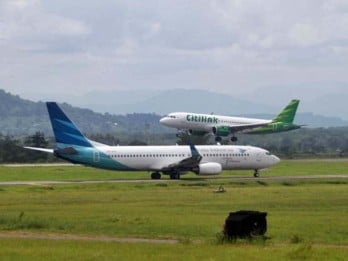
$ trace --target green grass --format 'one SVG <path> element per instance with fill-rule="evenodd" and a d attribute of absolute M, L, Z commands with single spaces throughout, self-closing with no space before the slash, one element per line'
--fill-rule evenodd
<path fill-rule="evenodd" d="M 109 184 L 87 185 L 54 186 L 44 187 L 37 186 L 29 187 L 5 187 L 0 193 L 0 230 L 21 230 L 84 234 L 127 236 L 155 238 L 174 238 L 194 240 L 214 241 L 216 233 L 220 232 L 224 221 L 229 212 L 241 209 L 254 209 L 268 212 L 268 220 L 269 224 L 268 235 L 272 238 L 272 242 L 288 242 L 292 236 L 297 235 L 305 241 L 320 243 L 348 244 L 347 202 L 348 194 L 348 184 L 294 183 L 290 186 L 285 186 L 281 183 L 271 182 L 266 186 L 254 182 L 241 187 L 237 184 L 225 183 L 226 193 L 218 194 L 212 192 L 217 188 L 217 184 L 212 183 L 207 186 L 182 186 L 184 182 L 170 183 L 166 188 L 152 184 Z"/>
<path fill-rule="evenodd" d="M 113 171 L 102 170 L 89 167 L 79 166 L 63 166 L 41 167 L 31 167 L 27 166 L 23 167 L 8 167 L 0 165 L 0 181 L 29 181 L 52 180 L 97 180 L 120 179 L 150 179 L 150 172 L 135 172 Z M 348 174 L 348 160 L 344 161 L 324 160 L 307 160 L 303 161 L 299 160 L 282 160 L 278 165 L 274 166 L 267 171 L 261 172 L 261 176 L 289 176 L 325 174 Z M 219 177 L 228 177 L 232 176 L 245 177 L 250 177 L 253 175 L 253 171 L 235 171 L 229 170 L 222 173 Z M 190 179 L 194 178 L 201 179 L 203 176 L 197 176 L 192 173 L 182 176 L 183 179 Z M 168 176 L 164 176 L 163 178 L 168 178 Z"/>
<path fill-rule="evenodd" d="M 325 159 L 317 160 L 282 160 L 280 163 L 269 169 L 269 173 L 267 172 L 260 174 L 268 175 L 281 176 L 285 176 L 292 175 L 290 176 L 307 175 L 315 175 L 348 174 L 348 160 L 339 160 Z"/>
<path fill-rule="evenodd" d="M 336 179 L 272 181 L 259 180 L 245 181 L 219 180 L 208 181 L 191 179 L 174 182 L 154 183 L 117 183 L 40 186 L 0 186 L 0 233 L 48 233 L 99 236 L 154 238 L 172 238 L 180 240 L 178 244 L 124 243 L 90 241 L 9 239 L 0 239 L 1 251 L 0 256 L 1 260 L 24 259 L 48 259 L 59 260 L 71 258 L 78 260 L 112 259 L 117 258 L 123 260 L 133 259 L 206 260 L 256 259 L 261 260 L 326 260 L 330 259 L 344 260 L 348 253 L 348 203 L 348 179 Z M 138 177 L 149 178 L 147 172 L 129 173 L 103 171 L 82 167 L 32 167 L 14 168 L 0 167 L 1 180 L 10 180 L 12 176 L 16 180 L 112 179 L 117 178 L 127 178 L 130 173 Z M 229 212 L 242 209 L 267 211 L 268 230 L 266 242 L 249 242 L 241 240 L 234 244 L 220 244 L 216 236 L 222 229 L 223 223 Z M 300 169 L 306 169 L 306 174 L 343 174 L 348 169 L 345 162 L 299 161 L 285 161 L 263 175 L 296 175 Z M 213 193 L 222 184 L 226 193 Z M 251 173 L 237 172 L 237 175 L 247 176 Z"/>
<path fill-rule="evenodd" d="M 313 246 L 308 244 L 304 244 L 285 246 L 266 246 L 249 244 L 229 245 L 223 245 L 203 244 L 199 245 L 191 244 L 186 245 L 184 244 L 172 245 L 158 244 L 136 243 L 129 244 L 125 243 L 61 241 L 53 240 L 4 239 L 0 241 L 2 249 L 0 256 L 2 260 L 103 260 L 325 260 L 346 260 L 348 250 L 346 249 L 321 246 Z"/>

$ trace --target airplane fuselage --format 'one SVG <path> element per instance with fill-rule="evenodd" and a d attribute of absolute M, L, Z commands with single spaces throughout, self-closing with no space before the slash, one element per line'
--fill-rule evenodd
<path fill-rule="evenodd" d="M 160 171 L 164 168 L 191 156 L 190 146 L 179 146 L 175 145 L 171 146 L 105 146 L 94 147 L 82 147 L 74 146 L 76 153 L 54 153 L 59 157 L 72 162 L 84 164 L 95 167 L 114 170 L 145 171 Z M 250 146 L 239 146 L 231 145 L 227 146 L 207 145 L 202 146 L 196 146 L 197 150 L 202 157 L 201 163 L 210 162 L 219 163 L 224 170 L 251 169 L 262 169 L 267 168 L 277 163 L 280 159 L 261 148 Z"/>
<path fill-rule="evenodd" d="M 160 120 L 160 123 L 164 125 L 169 127 L 173 127 L 179 129 L 186 129 L 198 131 L 212 132 L 212 129 L 217 126 L 235 126 L 253 124 L 268 124 L 272 122 L 271 120 L 267 120 L 251 118 L 239 117 L 234 117 L 218 115 L 204 114 L 200 114 L 184 112 L 174 112 L 176 113 L 171 113 Z"/>
<path fill-rule="evenodd" d="M 235 126 L 233 127 L 243 126 L 251 124 L 262 124 L 266 125 L 272 122 L 271 120 L 255 119 L 254 118 L 236 117 L 225 116 L 219 115 L 203 114 L 184 112 L 175 112 L 163 117 L 160 121 L 160 123 L 166 126 L 179 129 L 185 129 L 193 131 L 203 131 L 207 133 L 211 133 L 215 127 L 220 126 L 229 126 L 227 127 Z"/>

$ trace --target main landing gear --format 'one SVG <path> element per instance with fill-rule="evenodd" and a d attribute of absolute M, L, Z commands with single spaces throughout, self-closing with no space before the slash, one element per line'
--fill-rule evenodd
<path fill-rule="evenodd" d="M 260 170 L 256 169 L 254 171 L 254 177 L 256 178 L 260 176 L 259 171 Z"/>
<path fill-rule="evenodd" d="M 175 179 L 179 180 L 180 178 L 180 173 L 176 172 L 175 173 L 171 173 L 170 175 L 170 179 L 175 180 Z"/>
<path fill-rule="evenodd" d="M 161 174 L 158 172 L 153 172 L 151 175 L 151 179 L 161 179 Z"/>
<path fill-rule="evenodd" d="M 151 175 L 151 179 L 156 180 L 162 179 L 161 178 L 161 174 L 158 172 L 152 172 Z M 172 178 L 173 180 L 178 179 L 176 180 L 180 179 L 180 173 L 178 172 L 174 172 L 169 174 L 171 180 Z"/>
<path fill-rule="evenodd" d="M 221 142 L 222 141 L 222 137 L 218 136 L 216 136 L 215 139 L 216 142 Z M 235 136 L 232 136 L 230 140 L 233 142 L 235 142 L 239 139 Z"/>
<path fill-rule="evenodd" d="M 215 141 L 220 143 L 222 140 L 223 139 L 219 136 L 216 136 L 215 139 Z"/>

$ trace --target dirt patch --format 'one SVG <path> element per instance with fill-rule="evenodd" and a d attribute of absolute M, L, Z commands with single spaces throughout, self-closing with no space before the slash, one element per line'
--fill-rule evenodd
<path fill-rule="evenodd" d="M 160 239 L 138 238 L 124 237 L 120 237 L 89 235 L 81 235 L 65 234 L 43 233 L 21 232 L 10 232 L 6 233 L 0 233 L 0 238 L 13 238 L 34 239 L 67 240 L 89 241 L 112 242 L 117 242 L 140 243 L 146 243 L 167 244 L 177 244 L 179 241 L 175 239 Z"/>

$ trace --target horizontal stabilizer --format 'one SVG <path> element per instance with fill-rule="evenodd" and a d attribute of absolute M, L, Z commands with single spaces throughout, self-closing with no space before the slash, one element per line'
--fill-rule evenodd
<path fill-rule="evenodd" d="M 42 148 L 34 147 L 30 147 L 26 146 L 23 148 L 27 149 L 39 151 L 48 153 L 52 153 L 53 155 L 54 151 L 53 149 Z"/>

